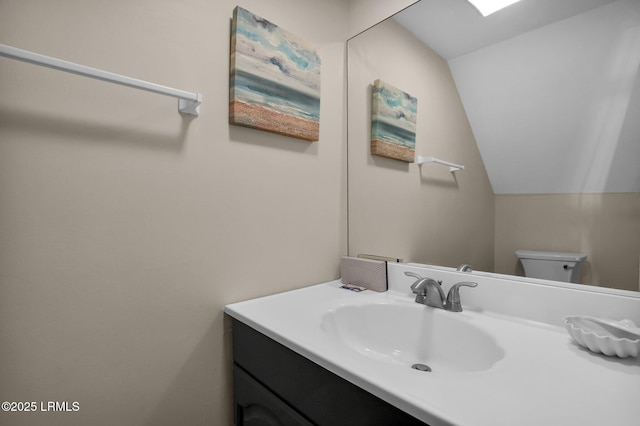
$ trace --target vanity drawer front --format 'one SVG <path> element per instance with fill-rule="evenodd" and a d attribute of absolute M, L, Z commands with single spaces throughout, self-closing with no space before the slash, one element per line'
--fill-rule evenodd
<path fill-rule="evenodd" d="M 234 364 L 234 418 L 236 426 L 314 426 L 292 408 L 254 379 L 241 368 Z"/>
<path fill-rule="evenodd" d="M 352 426 L 426 425 L 421 421 L 318 365 L 239 321 L 233 319 L 233 354 L 235 363 L 279 398 L 299 412 L 312 423 L 321 426 L 347 425 Z"/>

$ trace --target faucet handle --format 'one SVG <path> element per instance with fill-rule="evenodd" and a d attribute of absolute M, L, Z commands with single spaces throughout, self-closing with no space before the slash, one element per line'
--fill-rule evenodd
<path fill-rule="evenodd" d="M 416 286 L 420 283 L 419 282 L 425 278 L 415 273 L 409 271 L 405 271 L 405 275 L 408 276 L 415 278 L 416 278 L 416 280 L 411 286 L 411 288 L 412 292 L 417 293 L 418 293 L 418 290 L 416 290 Z"/>
<path fill-rule="evenodd" d="M 455 312 L 461 312 L 462 309 L 459 292 L 460 287 L 464 286 L 469 287 L 476 287 L 478 284 L 474 282 L 461 282 L 453 285 L 449 291 L 446 302 L 446 309 Z"/>
<path fill-rule="evenodd" d="M 430 278 L 423 277 L 415 273 L 409 271 L 405 271 L 405 275 L 412 277 L 417 279 L 411 286 L 411 290 L 416 294 L 421 293 L 426 293 L 426 281 L 432 281 L 439 285 L 443 284 L 441 280 L 434 280 Z"/>
<path fill-rule="evenodd" d="M 419 280 L 420 279 L 424 278 L 423 277 L 417 274 L 410 271 L 406 271 L 403 273 L 407 276 L 413 277 Z"/>
<path fill-rule="evenodd" d="M 461 264 L 456 270 L 456 272 L 471 272 L 473 271 L 473 267 L 471 265 L 467 264 Z"/>

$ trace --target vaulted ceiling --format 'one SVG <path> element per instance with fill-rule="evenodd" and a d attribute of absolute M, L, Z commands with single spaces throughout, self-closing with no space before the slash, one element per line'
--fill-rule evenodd
<path fill-rule="evenodd" d="M 484 19 L 466 0 L 422 0 L 394 18 L 448 61 L 491 182 L 496 194 L 634 192 L 640 192 L 640 0 L 523 0 Z"/>

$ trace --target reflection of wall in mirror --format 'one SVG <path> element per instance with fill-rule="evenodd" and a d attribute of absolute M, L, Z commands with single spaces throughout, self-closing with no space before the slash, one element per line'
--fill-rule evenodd
<path fill-rule="evenodd" d="M 640 248 L 640 193 L 602 193 L 598 194 L 542 194 L 496 195 L 496 244 L 495 272 L 522 275 L 522 268 L 513 252 L 518 249 L 545 250 L 586 253 L 588 257 L 581 268 L 580 283 L 630 290 L 640 290 L 639 260 Z"/>
<path fill-rule="evenodd" d="M 588 257 L 581 271 L 581 283 L 638 291 L 638 256 L 640 252 L 640 145 L 640 121 L 633 118 L 640 114 L 640 2 L 619 0 L 452 59 L 449 63 L 496 195 L 496 238 L 495 271 L 510 274 L 522 271 L 513 250 L 520 249 L 579 252 L 586 253 Z"/>
<path fill-rule="evenodd" d="M 469 263 L 480 270 L 492 270 L 494 251 L 494 200 L 490 184 L 447 63 L 392 19 L 388 20 L 349 41 L 348 51 L 349 107 L 349 249 L 351 255 L 368 252 L 395 256 L 410 261 L 449 266 Z M 371 83 L 379 78 L 420 99 L 416 124 L 415 154 L 433 156 L 465 165 L 465 171 L 452 174 L 447 167 L 431 164 L 419 166 L 370 155 Z"/>

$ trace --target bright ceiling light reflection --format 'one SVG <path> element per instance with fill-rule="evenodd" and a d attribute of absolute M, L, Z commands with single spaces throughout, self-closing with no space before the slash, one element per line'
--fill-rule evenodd
<path fill-rule="evenodd" d="M 483 16 L 487 16 L 514 3 L 518 2 L 520 0 L 467 0 L 478 9 Z"/>

